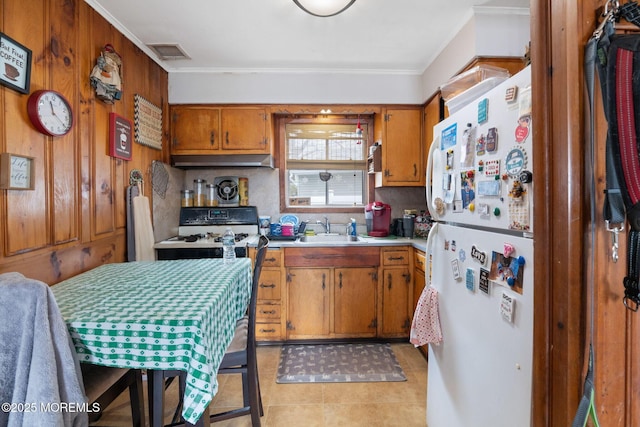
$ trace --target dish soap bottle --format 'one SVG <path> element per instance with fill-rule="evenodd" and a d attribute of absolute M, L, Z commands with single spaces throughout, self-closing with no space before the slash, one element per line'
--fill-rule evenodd
<path fill-rule="evenodd" d="M 222 237 L 223 251 L 223 264 L 229 264 L 234 262 L 236 258 L 235 249 L 235 237 L 234 233 L 230 228 L 226 228 L 225 232 Z"/>

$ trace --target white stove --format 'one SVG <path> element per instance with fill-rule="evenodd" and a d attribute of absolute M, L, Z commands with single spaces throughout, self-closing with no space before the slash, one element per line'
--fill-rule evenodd
<path fill-rule="evenodd" d="M 248 244 L 257 242 L 259 235 L 258 215 L 256 207 L 250 206 L 249 207 L 181 208 L 178 236 L 159 242 L 154 245 L 158 255 L 158 260 L 194 258 L 222 258 L 222 245 L 221 238 L 227 227 L 231 228 L 236 236 L 235 245 L 237 257 L 246 257 Z"/>

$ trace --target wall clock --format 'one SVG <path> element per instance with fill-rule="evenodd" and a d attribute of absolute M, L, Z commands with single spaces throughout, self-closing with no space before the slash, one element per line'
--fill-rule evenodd
<path fill-rule="evenodd" d="M 65 135 L 70 131 L 73 124 L 73 117 L 71 105 L 62 94 L 52 90 L 39 90 L 32 93 L 29 97 L 27 105 L 27 109 L 29 118 L 37 130 L 44 134 L 51 136 L 61 136 Z"/>

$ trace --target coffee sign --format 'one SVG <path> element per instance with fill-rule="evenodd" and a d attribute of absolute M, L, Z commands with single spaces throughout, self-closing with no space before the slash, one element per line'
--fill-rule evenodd
<path fill-rule="evenodd" d="M 2 33 L 0 33 L 0 84 L 11 88 L 22 93 L 28 94 L 30 85 L 31 55 L 31 51 L 24 46 Z"/>

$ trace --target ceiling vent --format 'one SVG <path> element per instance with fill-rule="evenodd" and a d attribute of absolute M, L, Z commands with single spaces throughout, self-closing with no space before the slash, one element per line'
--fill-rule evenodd
<path fill-rule="evenodd" d="M 191 59 L 178 44 L 149 44 L 148 47 L 153 50 L 156 55 L 163 60 L 168 60 Z"/>

